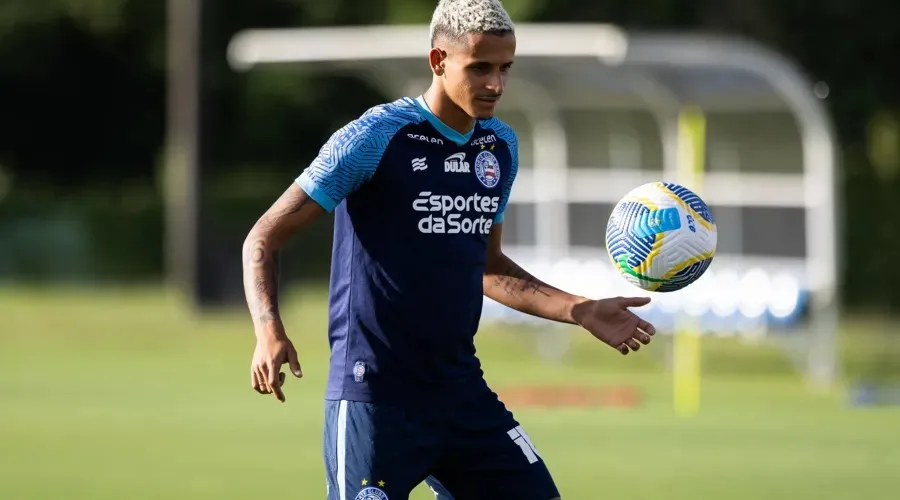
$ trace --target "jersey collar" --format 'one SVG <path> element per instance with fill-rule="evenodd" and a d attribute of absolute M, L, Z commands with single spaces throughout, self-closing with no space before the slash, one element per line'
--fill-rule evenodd
<path fill-rule="evenodd" d="M 460 146 L 469 141 L 474 132 L 475 126 L 465 134 L 461 134 L 444 123 L 432 112 L 425 101 L 423 96 L 419 95 L 415 100 L 416 103 L 425 117 L 435 129 L 449 140 Z"/>

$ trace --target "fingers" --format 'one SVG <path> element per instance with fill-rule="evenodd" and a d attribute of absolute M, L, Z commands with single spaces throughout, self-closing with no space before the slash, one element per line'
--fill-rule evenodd
<path fill-rule="evenodd" d="M 639 342 L 645 345 L 649 344 L 652 340 L 652 336 L 639 330 L 638 329 L 633 337 Z"/>
<path fill-rule="evenodd" d="M 635 330 L 631 338 L 627 340 L 615 348 L 622 354 L 625 355 L 632 351 L 639 351 L 642 345 L 648 345 L 652 340 L 653 334 L 655 334 L 655 328 L 645 321 L 641 320 L 638 327 Z"/>
<path fill-rule="evenodd" d="M 256 391 L 262 394 L 267 394 L 272 393 L 268 386 L 267 379 L 267 373 L 264 365 L 260 365 L 255 367 L 253 371 L 256 380 L 258 385 L 258 390 Z"/>
<path fill-rule="evenodd" d="M 645 345 L 650 343 L 651 339 L 647 334 L 641 334 L 646 338 L 632 338 L 627 340 L 616 348 L 622 355 L 626 355 L 632 351 L 639 351 L 643 343 Z"/>
<path fill-rule="evenodd" d="M 256 375 L 259 379 L 259 384 L 262 389 L 262 394 L 271 394 L 273 389 L 269 389 L 269 372 L 266 365 L 262 365 L 256 368 Z"/>
<path fill-rule="evenodd" d="M 281 385 L 284 379 L 283 375 L 280 371 L 280 366 L 276 366 L 275 364 L 270 362 L 266 366 L 268 370 L 268 377 L 267 381 L 269 390 L 273 392 L 276 398 L 281 402 L 285 402 L 285 397 Z"/>
<path fill-rule="evenodd" d="M 264 388 L 264 386 L 261 382 L 257 373 L 255 369 L 251 369 L 251 387 L 257 392 L 261 394 L 265 394 L 267 393 Z"/>
<path fill-rule="evenodd" d="M 648 297 L 629 297 L 620 299 L 622 307 L 641 307 L 650 303 L 652 300 Z"/>
<path fill-rule="evenodd" d="M 651 336 L 656 334 L 656 330 L 654 326 L 648 322 L 644 320 L 639 320 L 637 328 L 644 333 L 648 334 Z"/>
<path fill-rule="evenodd" d="M 284 373 L 278 373 L 277 378 L 277 384 L 271 384 L 271 377 L 267 374 L 271 372 L 266 364 L 251 370 L 251 387 L 259 393 L 262 394 L 276 393 L 276 397 L 280 391 L 281 393 L 281 398 L 284 398 L 281 388 L 284 384 L 286 377 Z"/>
<path fill-rule="evenodd" d="M 251 369 L 251 388 L 262 394 L 272 393 L 281 402 L 285 402 L 286 398 L 282 388 L 286 380 L 286 374 L 281 372 L 282 364 L 289 364 L 290 370 L 293 375 L 299 378 L 303 375 L 296 351 L 291 343 L 287 341 L 273 350 L 270 345 L 261 351 L 258 344 Z"/>
<path fill-rule="evenodd" d="M 302 378 L 303 374 L 296 350 L 292 346 L 288 352 L 288 358 L 290 369 L 293 375 L 298 378 Z"/>

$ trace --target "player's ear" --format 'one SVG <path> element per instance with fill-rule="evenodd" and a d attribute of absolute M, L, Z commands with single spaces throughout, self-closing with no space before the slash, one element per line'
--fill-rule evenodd
<path fill-rule="evenodd" d="M 443 75 L 445 70 L 444 65 L 444 61 L 447 55 L 446 52 L 439 48 L 435 47 L 430 50 L 429 55 L 429 64 L 431 69 L 433 73 L 439 76 Z"/>

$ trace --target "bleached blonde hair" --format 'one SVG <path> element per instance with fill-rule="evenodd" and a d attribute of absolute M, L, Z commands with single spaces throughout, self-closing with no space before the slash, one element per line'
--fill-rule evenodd
<path fill-rule="evenodd" d="M 445 37 L 453 41 L 463 41 L 468 34 L 485 33 L 494 33 L 499 34 L 514 33 L 514 24 L 502 4 L 500 0 L 440 0 L 433 14 L 430 26 L 430 36 L 432 47 L 438 38 Z"/>

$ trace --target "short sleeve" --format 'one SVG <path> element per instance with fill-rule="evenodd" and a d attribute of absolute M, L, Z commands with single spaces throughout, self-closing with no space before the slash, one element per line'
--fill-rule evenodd
<path fill-rule="evenodd" d="M 502 223 L 507 205 L 519 166 L 518 141 L 517 137 L 512 128 L 505 124 L 501 123 L 496 132 L 499 138 L 503 140 L 507 145 L 511 159 L 507 180 L 503 187 L 499 207 L 494 219 L 495 224 Z"/>
<path fill-rule="evenodd" d="M 388 145 L 396 132 L 409 122 L 405 117 L 392 115 L 385 108 L 374 108 L 362 116 L 335 132 L 321 148 L 317 156 L 295 181 L 308 195 L 328 212 L 332 212 L 342 201 L 372 178 Z"/>

